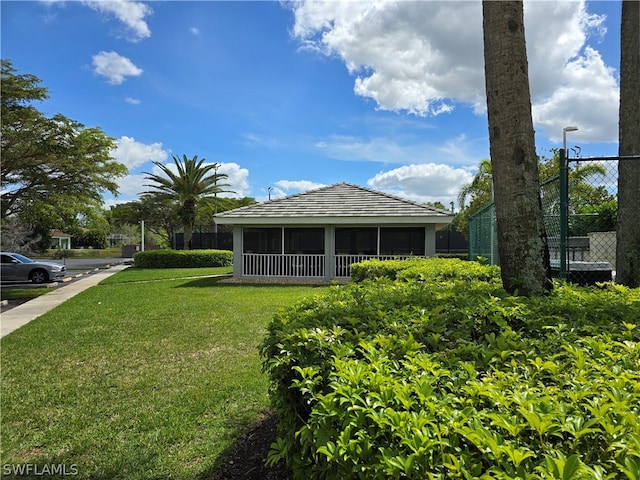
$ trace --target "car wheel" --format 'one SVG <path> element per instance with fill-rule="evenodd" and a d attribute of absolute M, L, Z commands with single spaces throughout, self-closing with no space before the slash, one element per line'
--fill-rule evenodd
<path fill-rule="evenodd" d="M 35 284 L 40 284 L 45 282 L 48 281 L 48 276 L 45 270 L 38 269 L 31 272 L 30 277 L 31 282 Z"/>

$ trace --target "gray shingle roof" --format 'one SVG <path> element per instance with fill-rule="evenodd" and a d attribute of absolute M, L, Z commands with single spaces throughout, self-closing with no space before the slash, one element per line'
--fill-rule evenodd
<path fill-rule="evenodd" d="M 348 219 L 358 220 L 358 224 L 367 219 L 387 223 L 398 221 L 402 223 L 434 223 L 443 224 L 450 223 L 453 215 L 449 212 L 432 207 L 422 205 L 391 195 L 348 183 L 340 183 L 290 196 L 232 210 L 215 215 L 217 223 L 240 224 L 250 221 L 254 223 L 258 220 L 270 223 L 277 219 L 305 219 L 305 224 L 311 221 L 338 220 L 341 224 Z"/>

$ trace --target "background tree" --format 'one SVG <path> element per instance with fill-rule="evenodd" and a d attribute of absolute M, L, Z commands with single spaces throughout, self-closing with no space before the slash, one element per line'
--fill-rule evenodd
<path fill-rule="evenodd" d="M 543 295 L 552 287 L 548 248 L 545 234 L 539 188 L 538 162 L 534 140 L 523 15 L 523 5 L 521 1 L 493 1 L 483 0 L 484 61 L 490 144 L 499 253 L 503 286 L 509 292 L 517 291 L 523 295 Z"/>
<path fill-rule="evenodd" d="M 491 160 L 487 159 L 482 159 L 479 165 L 477 173 L 469 184 L 463 185 L 458 194 L 458 203 L 460 208 L 454 219 L 453 226 L 456 230 L 464 233 L 465 237 L 468 237 L 468 218 L 489 204 L 492 200 L 492 169 Z M 467 199 L 469 202 L 467 206 Z"/>
<path fill-rule="evenodd" d="M 614 231 L 616 227 L 617 200 L 603 185 L 593 185 L 594 177 L 607 175 L 606 167 L 596 162 L 578 162 L 569 172 L 569 193 L 570 219 L 569 232 L 571 236 L 579 236 L 595 231 Z M 480 163 L 476 174 L 470 183 L 462 187 L 458 195 L 458 202 L 461 207 L 452 224 L 453 228 L 468 235 L 468 219 L 483 208 L 491 203 L 492 179 L 491 160 L 483 159 Z M 539 173 L 542 184 L 548 180 L 557 179 L 559 174 L 559 151 L 554 150 L 551 158 L 539 157 Z M 558 217 L 560 200 L 557 188 L 541 191 L 543 203 L 543 216 Z"/>
<path fill-rule="evenodd" d="M 163 172 L 164 176 L 145 172 L 145 179 L 154 183 L 145 185 L 155 189 L 143 193 L 154 195 L 159 199 L 174 202 L 178 207 L 177 213 L 183 225 L 185 248 L 190 250 L 194 223 L 195 223 L 198 207 L 204 204 L 210 204 L 218 194 L 232 191 L 222 189 L 230 184 L 220 183 L 220 179 L 226 179 L 228 175 L 218 173 L 219 163 L 204 165 L 205 159 L 198 160 L 197 155 L 190 159 L 184 154 L 182 159 L 174 155 L 175 173 L 170 167 L 159 162 L 152 162 Z"/>
<path fill-rule="evenodd" d="M 10 61 L 3 59 L 1 63 L 1 153 L 2 161 L 0 165 L 2 198 L 0 213 L 3 219 L 10 215 L 17 215 L 43 204 L 58 207 L 64 206 L 80 209 L 87 207 L 100 207 L 103 202 L 102 193 L 107 192 L 117 195 L 118 191 L 117 179 L 126 176 L 127 168 L 113 159 L 111 153 L 115 146 L 115 140 L 107 136 L 98 128 L 89 128 L 60 114 L 47 118 L 30 103 L 48 98 L 47 88 L 39 86 L 40 80 L 35 76 L 17 74 Z"/>
<path fill-rule="evenodd" d="M 640 156 L 640 1 L 625 0 L 622 2 L 621 29 L 620 95 L 619 128 L 619 157 Z M 640 223 L 638 219 L 638 205 L 640 205 L 640 159 L 620 159 L 618 166 L 618 208 L 617 227 L 616 282 L 632 287 L 640 287 Z"/>
<path fill-rule="evenodd" d="M 112 229 L 117 229 L 122 230 L 125 226 L 133 228 L 139 232 L 141 220 L 145 222 L 145 230 L 155 237 L 156 235 L 165 246 L 172 246 L 174 235 L 181 225 L 181 221 L 178 214 L 178 207 L 173 200 L 167 199 L 154 194 L 145 194 L 140 196 L 139 200 L 116 205 L 111 207 L 109 214 L 109 219 Z"/>
<path fill-rule="evenodd" d="M 145 220 L 145 229 L 147 233 L 158 238 L 161 244 L 168 246 L 174 246 L 174 236 L 182 225 L 178 213 L 178 208 L 175 201 L 161 198 L 153 194 L 140 195 L 139 200 L 113 205 L 107 214 L 111 230 L 125 233 L 140 230 L 140 221 Z M 218 212 L 250 205 L 257 203 L 253 197 L 244 197 L 239 199 L 226 197 L 218 197 Z M 204 225 L 213 225 L 213 218 L 214 208 L 212 204 L 199 206 L 195 222 Z"/>

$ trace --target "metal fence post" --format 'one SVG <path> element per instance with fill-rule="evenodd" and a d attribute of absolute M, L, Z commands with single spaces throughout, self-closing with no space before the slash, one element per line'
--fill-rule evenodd
<path fill-rule="evenodd" d="M 568 279 L 567 264 L 567 250 L 568 228 L 568 163 L 566 157 L 566 153 L 564 149 L 560 149 L 559 153 L 560 175 L 559 181 L 560 199 L 560 222 L 559 255 L 560 255 L 559 276 L 562 279 Z"/>

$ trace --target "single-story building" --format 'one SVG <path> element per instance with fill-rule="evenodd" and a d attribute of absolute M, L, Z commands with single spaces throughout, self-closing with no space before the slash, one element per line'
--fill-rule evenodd
<path fill-rule="evenodd" d="M 233 226 L 234 277 L 245 278 L 281 277 L 290 278 L 340 279 L 350 277 L 350 264 L 374 258 L 384 259 L 435 256 L 435 231 L 447 226 L 453 220 L 453 214 L 447 211 L 413 202 L 391 195 L 348 183 L 340 183 L 303 193 L 219 213 L 214 218 L 216 223 Z"/>
<path fill-rule="evenodd" d="M 51 248 L 54 249 L 67 250 L 71 249 L 71 241 L 72 235 L 53 229 L 55 230 L 50 230 L 51 240 Z"/>

